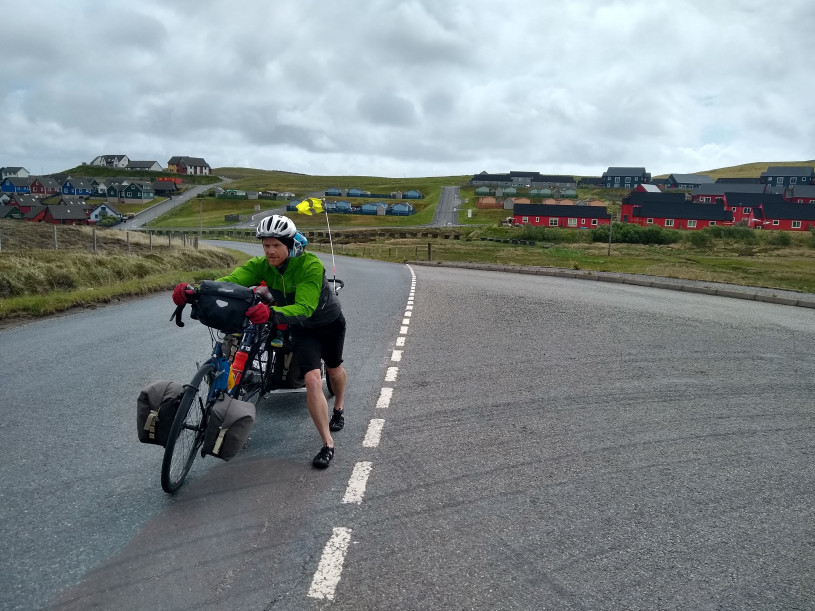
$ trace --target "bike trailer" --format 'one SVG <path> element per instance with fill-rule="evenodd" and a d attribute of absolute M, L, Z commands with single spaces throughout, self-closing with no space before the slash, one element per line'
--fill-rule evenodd
<path fill-rule="evenodd" d="M 205 280 L 201 282 L 196 299 L 192 304 L 191 317 L 208 326 L 226 333 L 240 333 L 244 328 L 246 310 L 254 304 L 254 294 L 251 288 L 245 287 L 232 283 Z"/>
<path fill-rule="evenodd" d="M 256 409 L 254 404 L 236 399 L 221 392 L 213 404 L 206 426 L 202 448 L 202 454 L 209 454 L 225 460 L 230 460 L 245 446 L 255 419 Z"/>
<path fill-rule="evenodd" d="M 296 389 L 305 387 L 305 381 L 302 375 L 297 356 L 291 349 L 286 348 L 282 348 L 277 351 L 277 358 L 275 359 L 273 368 L 270 374 L 270 383 L 269 387 L 273 389 Z"/>
<path fill-rule="evenodd" d="M 159 379 L 142 389 L 137 400 L 137 434 L 140 442 L 165 446 L 179 405 L 184 393 L 184 386 L 178 383 Z"/>

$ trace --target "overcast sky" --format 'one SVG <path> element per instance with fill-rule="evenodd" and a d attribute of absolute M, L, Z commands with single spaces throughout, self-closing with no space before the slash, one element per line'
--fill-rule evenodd
<path fill-rule="evenodd" d="M 203 157 L 212 167 L 237 166 L 325 175 L 434 176 L 522 170 L 597 176 L 609 166 L 644 166 L 651 174 L 693 172 L 757 161 L 793 161 L 815 159 L 815 6 L 811 0 L 636 0 L 612 2 L 587 0 L 138 0 L 0 0 L 0 166 L 24 166 L 33 174 L 59 172 L 103 154 L 125 154 L 132 160 L 157 160 L 164 168 L 172 155 Z"/>

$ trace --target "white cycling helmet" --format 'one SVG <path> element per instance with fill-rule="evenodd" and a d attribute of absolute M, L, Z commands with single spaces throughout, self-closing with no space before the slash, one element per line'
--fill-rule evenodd
<path fill-rule="evenodd" d="M 260 239 L 269 237 L 274 238 L 284 238 L 288 240 L 293 240 L 297 231 L 295 224 L 288 217 L 277 214 L 263 218 L 256 228 L 256 237 Z"/>

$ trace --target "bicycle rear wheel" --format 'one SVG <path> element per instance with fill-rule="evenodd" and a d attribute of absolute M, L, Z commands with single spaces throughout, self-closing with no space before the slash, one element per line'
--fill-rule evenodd
<path fill-rule="evenodd" d="M 201 367 L 187 386 L 175 417 L 165 449 L 161 473 L 161 488 L 168 493 L 173 493 L 181 487 L 203 442 L 210 389 L 214 380 L 216 368 L 213 363 L 206 363 Z"/>

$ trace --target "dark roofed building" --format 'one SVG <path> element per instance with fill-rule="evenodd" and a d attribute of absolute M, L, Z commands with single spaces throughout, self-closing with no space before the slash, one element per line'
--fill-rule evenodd
<path fill-rule="evenodd" d="M 687 229 L 694 230 L 716 225 L 733 225 L 733 214 L 720 204 L 672 203 L 647 203 L 642 205 L 632 206 L 628 214 L 624 211 L 622 215 L 622 221 L 647 226 L 652 225 L 670 229 Z"/>
<path fill-rule="evenodd" d="M 784 186 L 800 184 L 815 184 L 815 168 L 804 166 L 770 166 L 767 170 L 761 174 L 761 181 L 769 185 L 780 186 Z"/>
<path fill-rule="evenodd" d="M 600 225 L 608 225 L 611 220 L 611 216 L 603 206 L 584 206 L 541 204 L 514 204 L 513 209 L 513 224 L 538 226 L 573 228 L 582 228 L 586 229 Z"/>
<path fill-rule="evenodd" d="M 695 174 L 671 174 L 666 178 L 665 187 L 671 189 L 675 188 L 684 189 L 691 189 L 699 187 L 702 185 L 715 183 L 709 175 Z"/>
<path fill-rule="evenodd" d="M 651 174 L 646 172 L 644 167 L 609 167 L 607 171 L 603 173 L 604 186 L 608 188 L 621 188 L 630 189 L 638 184 L 646 182 L 650 182 Z"/>

